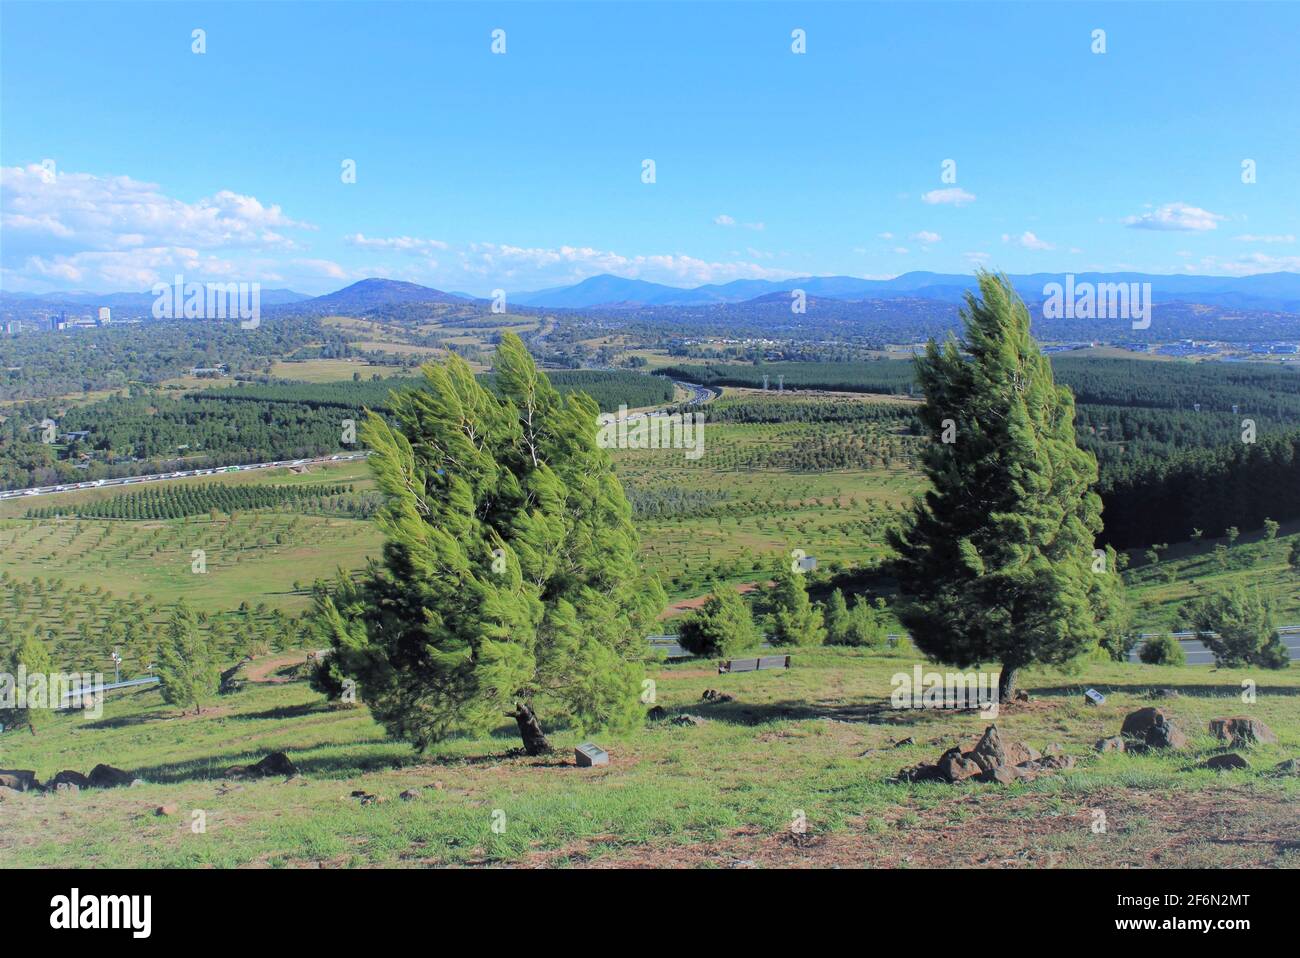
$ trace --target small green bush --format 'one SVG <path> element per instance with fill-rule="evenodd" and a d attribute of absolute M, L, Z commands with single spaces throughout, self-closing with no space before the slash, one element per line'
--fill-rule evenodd
<path fill-rule="evenodd" d="M 1157 665 L 1168 665 L 1181 666 L 1186 665 L 1186 653 L 1178 640 L 1171 636 L 1165 635 L 1150 638 L 1144 643 L 1139 652 L 1139 658 L 1143 663 Z"/>

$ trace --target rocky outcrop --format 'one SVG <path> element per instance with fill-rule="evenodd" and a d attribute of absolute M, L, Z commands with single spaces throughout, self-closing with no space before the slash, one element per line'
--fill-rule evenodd
<path fill-rule="evenodd" d="M 1211 757 L 1196 768 L 1224 771 L 1250 768 L 1249 762 L 1243 757 L 1236 753 L 1229 752 Z"/>
<path fill-rule="evenodd" d="M 940 758 L 937 764 L 939 775 L 944 780 L 951 783 L 968 779 L 980 774 L 983 770 L 982 766 L 974 760 L 964 755 L 959 747 L 954 747 L 945 752 Z"/>
<path fill-rule="evenodd" d="M 94 767 L 88 777 L 88 786 L 98 788 L 129 787 L 133 781 L 132 775 L 107 764 L 99 764 Z"/>
<path fill-rule="evenodd" d="M 1140 748 L 1169 749 L 1176 750 L 1186 748 L 1189 740 L 1164 709 L 1156 707 L 1147 707 L 1129 714 L 1125 719 L 1121 728 L 1121 736 L 1126 740 L 1126 750 L 1131 750 L 1136 746 Z"/>
<path fill-rule="evenodd" d="M 0 785 L 20 792 L 39 789 L 40 784 L 34 771 L 18 769 L 0 769 Z"/>
<path fill-rule="evenodd" d="M 1003 738 L 996 726 L 988 726 L 976 746 L 966 753 L 958 746 L 947 749 L 934 764 L 924 764 L 901 770 L 898 781 L 913 782 L 938 780 L 953 783 L 969 780 L 1007 784 L 1023 780 L 1032 780 L 1042 774 L 1048 774 L 1075 767 L 1075 758 L 1061 753 L 1058 745 L 1053 753 L 1045 756 L 1026 744 L 1013 740 Z"/>
<path fill-rule="evenodd" d="M 235 778 L 253 778 L 278 776 L 291 777 L 298 774 L 298 769 L 290 759 L 281 751 L 269 754 L 255 764 L 248 766 L 231 766 L 225 770 L 225 776 Z"/>
<path fill-rule="evenodd" d="M 46 785 L 46 789 L 56 789 L 60 786 L 68 786 L 77 789 L 92 787 L 91 778 L 74 770 L 63 770 L 54 776 Z"/>
<path fill-rule="evenodd" d="M 1229 743 L 1232 748 L 1250 747 L 1259 744 L 1276 744 L 1278 740 L 1276 735 L 1269 727 L 1259 720 L 1243 717 L 1212 719 L 1209 724 L 1209 731 L 1218 739 Z"/>

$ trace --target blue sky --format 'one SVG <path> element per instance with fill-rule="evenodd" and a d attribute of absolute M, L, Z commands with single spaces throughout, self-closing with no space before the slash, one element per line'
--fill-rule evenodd
<path fill-rule="evenodd" d="M 146 289 L 157 280 L 240 279 L 317 294 L 375 274 L 476 294 L 557 286 L 606 271 L 681 286 L 740 278 L 824 274 L 882 277 L 917 269 L 964 273 L 981 264 L 1011 272 L 1129 269 L 1230 275 L 1300 269 L 1299 8 L 1282 4 L 688 4 L 107 3 L 0 4 L 0 213 L 0 286 L 9 291 Z M 491 53 L 492 30 L 506 30 L 506 54 Z M 807 53 L 791 52 L 793 29 L 806 30 Z M 1106 30 L 1106 53 L 1092 53 L 1092 30 Z M 206 53 L 192 53 L 193 29 L 206 30 Z M 1256 183 L 1242 183 L 1242 160 L 1256 161 Z M 656 183 L 642 183 L 642 160 L 655 160 Z M 356 161 L 356 183 L 341 182 L 343 160 Z M 941 180 L 943 160 L 956 160 L 956 183 Z"/>

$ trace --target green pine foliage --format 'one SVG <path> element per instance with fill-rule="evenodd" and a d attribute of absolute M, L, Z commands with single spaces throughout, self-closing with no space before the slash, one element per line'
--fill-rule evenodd
<path fill-rule="evenodd" d="M 827 633 L 826 643 L 831 644 L 845 644 L 849 626 L 849 613 L 847 603 L 841 589 L 835 588 L 831 594 L 826 605 L 824 617 Z"/>
<path fill-rule="evenodd" d="M 1287 668 L 1290 664 L 1289 655 L 1274 625 L 1271 603 L 1261 593 L 1235 585 L 1192 602 L 1185 613 L 1192 628 L 1201 634 L 1202 641 L 1213 653 L 1218 666 L 1228 668 L 1255 666 L 1273 669 Z"/>
<path fill-rule="evenodd" d="M 933 486 L 889 540 L 898 554 L 894 566 L 901 592 L 898 613 L 920 651 L 935 660 L 966 668 L 993 660 L 1002 663 L 1001 694 L 1011 694 L 1016 669 L 1032 663 L 1064 663 L 1101 641 L 1104 598 L 1121 586 L 1112 562 L 1094 572 L 1094 540 L 1102 528 L 1100 499 L 1092 489 L 1097 480 L 1097 461 L 1075 442 L 1073 396 L 1054 382 L 1051 366 L 1031 337 L 1029 312 L 1005 278 L 980 272 L 980 298 L 967 295 L 964 343 L 950 337 L 941 349 L 931 340 L 916 370 L 927 400 L 918 415 L 932 441 L 923 454 L 924 469 Z"/>
<path fill-rule="evenodd" d="M 761 639 L 747 603 L 735 589 L 716 586 L 701 607 L 686 616 L 679 627 L 678 641 L 683 648 L 695 655 L 730 657 L 757 647 Z"/>
<path fill-rule="evenodd" d="M 517 335 L 505 333 L 496 354 L 495 391 L 486 389 L 460 357 L 424 367 L 424 387 L 395 394 L 389 406 L 397 427 L 372 413 L 360 431 L 373 453 L 369 461 L 385 502 L 376 518 L 386 538 L 382 561 L 373 563 L 356 584 L 317 600 L 316 629 L 333 648 L 337 674 L 355 679 L 357 695 L 391 734 L 424 749 L 458 730 L 490 728 L 520 707 L 540 708 L 580 729 L 630 726 L 642 717 L 639 703 L 647 634 L 666 598 L 658 583 L 640 573 L 631 510 L 606 452 L 596 445 L 598 406 L 581 392 L 562 397 L 539 371 Z"/>
<path fill-rule="evenodd" d="M 0 708 L 0 723 L 7 729 L 28 728 L 32 735 L 36 734 L 35 716 L 39 709 L 30 707 L 19 708 L 17 704 L 19 670 L 21 665 L 28 690 L 32 689 L 31 678 L 37 676 L 44 676 L 43 682 L 55 671 L 51 654 L 45 644 L 33 630 L 26 632 L 13 649 L 5 664 L 5 670 L 14 684 L 12 688 L 5 688 L 5 698 L 14 695 L 12 707 Z M 55 690 L 46 687 L 51 694 L 55 694 Z M 24 698 L 24 702 L 31 702 L 30 698 Z"/>
<path fill-rule="evenodd" d="M 164 701 L 200 713 L 203 704 L 216 694 L 219 683 L 219 668 L 209 644 L 203 640 L 195 614 L 183 601 L 174 609 L 158 653 L 157 673 L 161 681 L 161 691 Z"/>
<path fill-rule="evenodd" d="M 1186 654 L 1180 642 L 1172 636 L 1166 635 L 1159 635 L 1148 639 L 1143 645 L 1139 652 L 1139 657 L 1142 662 L 1147 664 L 1179 666 L 1186 665 Z"/>
<path fill-rule="evenodd" d="M 878 648 L 883 647 L 887 641 L 887 632 L 881 618 L 881 611 L 873 606 L 865 596 L 859 596 L 850 610 L 840 589 L 835 589 L 828 600 L 825 612 L 826 644 Z"/>
<path fill-rule="evenodd" d="M 784 567 L 774 576 L 774 585 L 769 595 L 772 611 L 769 618 L 771 623 L 773 644 L 780 645 L 812 646 L 821 644 L 826 640 L 827 633 L 823 623 L 823 611 L 812 604 L 807 592 L 803 575 Z"/>

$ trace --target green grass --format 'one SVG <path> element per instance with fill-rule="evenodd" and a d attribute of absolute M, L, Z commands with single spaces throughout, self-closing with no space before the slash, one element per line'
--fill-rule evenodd
<path fill-rule="evenodd" d="M 1216 591 L 1238 585 L 1250 590 L 1258 590 L 1273 601 L 1275 624 L 1300 624 L 1300 576 L 1288 565 L 1287 558 L 1291 546 L 1300 536 L 1300 521 L 1283 524 L 1277 539 L 1266 540 L 1260 532 L 1246 534 L 1224 553 L 1222 563 L 1215 553 L 1215 546 L 1226 543 L 1225 539 L 1208 539 L 1195 542 L 1174 543 L 1158 564 L 1151 565 L 1134 550 L 1134 560 L 1144 564 L 1126 571 L 1125 576 L 1136 622 L 1147 631 L 1163 629 L 1177 630 L 1188 627 L 1178 612 L 1186 602 L 1207 591 Z"/>
<path fill-rule="evenodd" d="M 0 852 L 11 866 L 62 863 L 73 846 L 85 866 L 383 865 L 517 863 L 536 855 L 561 865 L 608 857 L 654 862 L 702 845 L 780 841 L 801 809 L 812 833 L 829 841 L 853 842 L 865 855 L 892 854 L 902 845 L 919 850 L 963 820 L 977 831 L 992 815 L 1010 817 L 1002 841 L 1024 843 L 1020 821 L 1060 820 L 1049 849 L 1067 864 L 1106 864 L 1145 848 L 1168 830 L 1143 819 L 1147 807 L 1221 800 L 1227 794 L 1261 822 L 1294 812 L 1300 782 L 1259 773 L 1300 749 L 1300 670 L 1259 674 L 1092 663 L 1078 675 L 1038 669 L 1025 678 L 1037 701 L 999 716 L 999 729 L 1040 749 L 1055 741 L 1081 760 L 1076 770 L 1008 789 L 987 785 L 898 785 L 889 780 L 904 766 L 935 759 L 947 745 L 972 742 L 988 722 L 974 713 L 892 710 L 888 702 L 891 675 L 913 666 L 910 657 L 821 648 L 795 651 L 792 671 L 716 677 L 693 662 L 655 671 L 658 705 L 708 718 L 699 728 L 656 723 L 626 734 L 596 737 L 612 756 L 609 768 L 577 769 L 570 756 L 580 739 L 571 729 L 549 729 L 557 754 L 533 760 L 513 754 L 518 738 L 508 724 L 485 736 L 453 739 L 425 757 L 386 737 L 363 708 L 333 709 L 303 684 L 250 685 L 200 716 L 179 717 L 150 690 L 110 698 L 102 718 L 47 717 L 35 738 L 25 733 L 0 735 L 4 766 L 36 769 L 42 778 L 108 761 L 147 782 L 134 788 L 7 800 L 0 821 Z M 1150 703 L 1150 688 L 1181 687 L 1183 696 L 1162 703 L 1194 737 L 1184 754 L 1095 756 L 1093 741 L 1116 732 L 1125 713 Z M 1264 720 L 1279 734 L 1282 744 L 1255 749 L 1252 770 L 1221 776 L 1186 769 L 1218 748 L 1204 731 L 1210 718 L 1245 713 Z M 226 782 L 220 771 L 275 750 L 285 750 L 304 772 L 300 779 Z M 1259 862 L 1266 848 L 1207 845 L 1196 851 L 1216 864 Z M 1111 811 L 1114 841 L 1098 842 L 1085 825 L 1089 809 L 1100 802 Z M 1260 683 L 1258 702 L 1246 707 L 1237 699 L 1241 679 L 1248 675 Z M 737 700 L 715 706 L 699 701 L 705 687 L 721 687 Z M 1089 684 L 1109 693 L 1104 707 L 1084 706 L 1080 691 Z M 368 807 L 349 796 L 356 788 L 388 800 Z M 206 834 L 190 831 L 195 809 L 206 814 Z M 403 789 L 420 788 L 421 799 L 407 803 L 396 798 Z M 179 805 L 175 818 L 152 815 L 161 804 Z M 1271 863 L 1297 865 L 1296 854 L 1279 851 Z M 491 828 L 496 811 L 504 814 L 504 833 Z M 909 735 L 916 744 L 890 748 Z"/>

